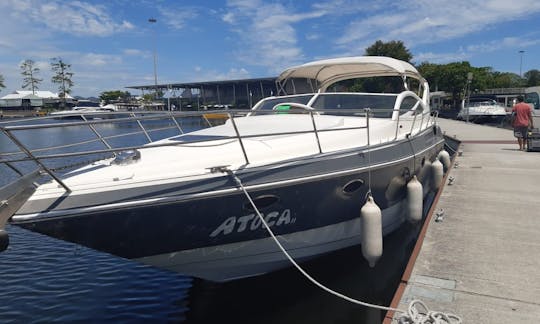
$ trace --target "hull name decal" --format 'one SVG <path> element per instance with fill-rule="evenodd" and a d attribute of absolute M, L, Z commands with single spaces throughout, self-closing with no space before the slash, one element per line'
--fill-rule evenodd
<path fill-rule="evenodd" d="M 215 237 L 219 235 L 227 235 L 233 233 L 240 233 L 248 230 L 253 231 L 264 227 L 261 220 L 256 214 L 253 213 L 239 217 L 232 216 L 228 218 L 211 233 L 209 237 Z M 266 214 L 262 214 L 269 227 L 287 225 L 295 222 L 296 218 L 292 217 L 290 209 L 286 209 L 281 212 L 273 211 Z"/>

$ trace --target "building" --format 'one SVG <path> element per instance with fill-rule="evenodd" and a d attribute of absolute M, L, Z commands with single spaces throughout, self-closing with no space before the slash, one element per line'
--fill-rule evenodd
<path fill-rule="evenodd" d="M 58 94 L 47 91 L 37 91 L 17 90 L 12 93 L 0 98 L 0 109 L 5 111 L 14 110 L 38 110 L 45 107 L 56 108 L 59 106 L 62 101 Z M 72 105 L 74 100 L 70 95 L 66 95 L 66 101 L 67 105 Z"/>
<path fill-rule="evenodd" d="M 189 109 L 196 110 L 220 108 L 228 107 L 242 109 L 250 108 L 261 99 L 270 96 L 278 94 L 275 81 L 275 77 L 264 78 L 233 80 L 184 83 L 173 83 L 156 85 L 134 86 L 130 86 L 126 88 L 141 90 L 148 93 L 160 92 L 165 95 L 169 107 L 173 105 L 178 109 L 185 110 Z"/>

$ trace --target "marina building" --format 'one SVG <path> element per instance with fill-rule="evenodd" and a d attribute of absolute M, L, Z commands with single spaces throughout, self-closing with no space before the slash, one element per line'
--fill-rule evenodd
<path fill-rule="evenodd" d="M 278 94 L 275 81 L 276 77 L 269 77 L 267 78 L 261 78 L 232 80 L 161 84 L 157 85 L 130 86 L 126 88 L 141 90 L 143 94 L 148 93 L 160 92 L 167 101 L 169 106 L 174 105 L 177 109 L 188 110 L 198 110 L 222 108 L 248 109 L 261 99 L 270 96 Z"/>
<path fill-rule="evenodd" d="M 188 110 L 197 110 L 231 108 L 240 109 L 249 109 L 262 98 L 279 94 L 279 89 L 276 83 L 276 77 L 231 80 L 173 83 L 153 85 L 129 86 L 125 88 L 140 90 L 143 94 L 157 92 L 163 94 L 164 108 L 173 106 L 177 109 Z M 510 108 L 514 103 L 515 98 L 519 95 L 525 95 L 527 88 L 499 88 L 497 89 L 488 89 L 481 91 L 474 91 L 473 95 L 485 95 L 494 98 L 498 103 Z M 442 91 L 431 92 L 431 102 L 433 109 L 441 111 L 459 107 L 460 102 L 454 102 L 452 94 Z M 293 85 L 296 93 L 308 92 L 311 84 L 299 81 Z M 281 89 L 288 93 L 290 89 Z"/>
<path fill-rule="evenodd" d="M 0 110 L 6 111 L 13 110 L 23 110 L 33 111 L 44 107 L 57 108 L 62 100 L 62 98 L 56 93 L 48 91 L 17 90 L 12 93 L 0 98 Z M 74 98 L 67 94 L 66 95 L 66 103 L 70 106 L 73 102 Z"/>

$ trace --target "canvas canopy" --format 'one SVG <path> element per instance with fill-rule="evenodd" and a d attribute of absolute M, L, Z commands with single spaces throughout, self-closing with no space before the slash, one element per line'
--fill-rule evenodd
<path fill-rule="evenodd" d="M 316 81 L 320 89 L 324 89 L 334 83 L 346 79 L 377 76 L 394 76 L 411 77 L 419 80 L 423 80 L 416 68 L 409 63 L 389 57 L 371 56 L 363 56 L 361 57 L 349 57 L 316 61 L 287 69 L 278 76 L 277 83 L 284 84 L 290 79 L 304 78 Z"/>

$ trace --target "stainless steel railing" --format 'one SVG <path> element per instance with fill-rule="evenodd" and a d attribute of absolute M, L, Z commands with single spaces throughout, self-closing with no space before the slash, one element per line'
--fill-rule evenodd
<path fill-rule="evenodd" d="M 60 178 L 53 168 L 48 167 L 43 161 L 53 159 L 86 156 L 84 155 L 115 154 L 121 151 L 139 149 L 143 147 L 175 146 L 210 141 L 216 139 L 200 139 L 187 142 L 173 142 L 155 143 L 151 136 L 153 132 L 176 129 L 177 136 L 185 133 L 177 119 L 192 117 L 201 118 L 206 124 L 211 125 L 207 117 L 210 114 L 220 114 L 231 122 L 234 132 L 234 136 L 230 137 L 238 141 L 246 164 L 250 163 L 244 143 L 245 139 L 259 137 L 313 133 L 319 153 L 324 153 L 320 141 L 319 134 L 325 132 L 365 129 L 369 147 L 369 121 L 373 114 L 379 110 L 364 108 L 364 109 L 328 110 L 315 109 L 307 111 L 310 116 L 312 129 L 307 130 L 253 134 L 241 134 L 235 119 L 239 116 L 243 116 L 252 111 L 238 110 L 194 112 L 160 112 L 156 113 L 146 112 L 142 113 L 124 112 L 101 113 L 107 115 L 114 115 L 114 118 L 98 120 L 89 120 L 83 116 L 82 121 L 23 125 L 15 125 L 1 126 L 6 123 L 0 123 L 0 129 L 12 143 L 18 147 L 19 151 L 0 153 L 0 164 L 4 164 L 22 176 L 23 172 L 13 165 L 17 162 L 32 161 L 45 173 L 51 177 L 69 193 L 70 189 Z M 30 149 L 14 133 L 42 129 L 58 128 L 60 127 L 88 127 L 96 138 L 72 143 Z M 315 114 L 348 114 L 366 118 L 365 125 L 352 127 L 343 127 L 332 129 L 317 129 Z M 104 136 L 95 126 L 112 123 L 135 123 L 140 130 L 126 133 Z M 142 145 L 132 145 L 117 147 L 111 146 L 110 139 L 142 134 L 146 137 L 146 143 Z M 423 112 L 419 114 L 414 113 L 409 134 L 414 134 L 416 120 L 420 118 L 420 125 L 416 131 L 421 131 L 433 123 L 436 116 Z M 75 148 L 98 141 L 106 148 L 100 149 L 87 149 L 82 151 L 48 154 L 41 154 L 48 151 L 70 148 Z M 144 126 L 144 122 L 153 120 L 170 121 L 173 126 L 159 127 L 150 130 Z M 398 117 L 396 121 L 396 131 L 394 139 L 397 139 L 400 121 L 400 110 L 390 110 L 390 112 L 398 111 Z M 284 113 L 274 111 L 262 110 L 256 114 L 265 114 Z M 46 121 L 49 117 L 32 120 Z"/>

